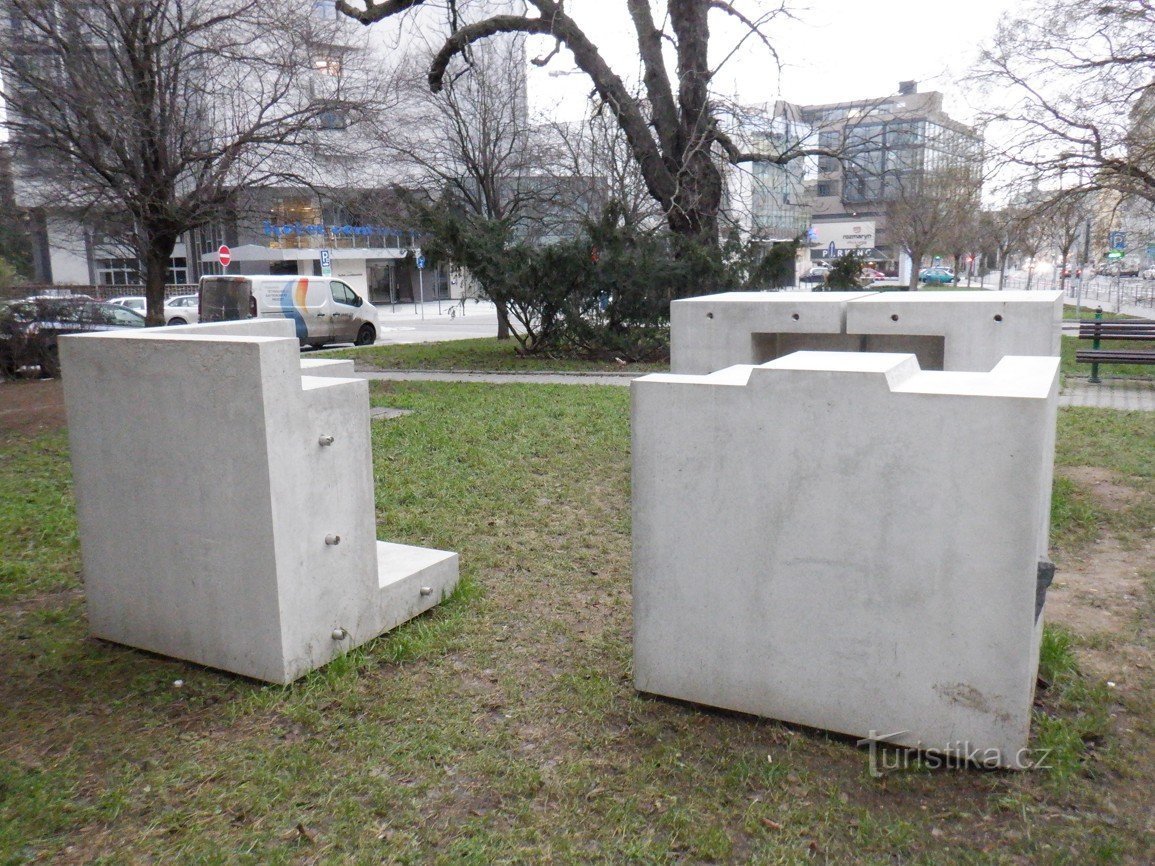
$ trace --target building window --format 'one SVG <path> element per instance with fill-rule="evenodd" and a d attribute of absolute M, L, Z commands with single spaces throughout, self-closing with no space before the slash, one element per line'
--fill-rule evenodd
<path fill-rule="evenodd" d="M 141 281 L 138 263 L 137 259 L 121 258 L 101 258 L 96 260 L 97 278 L 97 283 L 101 285 L 112 285 L 119 286 L 140 285 Z"/>
<path fill-rule="evenodd" d="M 174 257 L 170 259 L 170 265 L 166 273 L 166 283 L 170 285 L 184 285 L 189 284 L 189 273 L 186 257 Z"/>
<path fill-rule="evenodd" d="M 816 194 L 819 197 L 838 196 L 838 183 L 834 181 L 821 181 L 817 183 Z"/>
<path fill-rule="evenodd" d="M 113 258 L 96 258 L 97 285 L 138 286 L 143 285 L 143 272 L 136 258 Z M 166 284 L 175 285 L 185 285 L 189 283 L 189 271 L 186 257 L 172 257 L 166 272 Z"/>
<path fill-rule="evenodd" d="M 339 78 L 342 72 L 342 62 L 340 57 L 333 55 L 320 55 L 313 58 L 313 70 L 318 73 Z"/>

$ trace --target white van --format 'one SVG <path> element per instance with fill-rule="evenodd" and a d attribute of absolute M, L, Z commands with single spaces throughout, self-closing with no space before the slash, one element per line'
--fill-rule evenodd
<path fill-rule="evenodd" d="M 302 345 L 319 347 L 332 343 L 351 342 L 357 346 L 375 343 L 379 329 L 377 309 L 355 293 L 347 283 L 331 277 L 242 275 L 238 276 L 203 276 L 200 281 L 199 322 L 228 321 L 253 317 L 288 318 L 294 321 L 298 338 Z"/>

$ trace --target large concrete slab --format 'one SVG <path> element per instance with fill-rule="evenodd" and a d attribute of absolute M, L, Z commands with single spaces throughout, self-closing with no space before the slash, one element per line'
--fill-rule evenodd
<path fill-rule="evenodd" d="M 870 292 L 730 292 L 707 296 L 677 300 L 671 303 L 671 370 L 678 373 L 706 373 L 735 364 L 760 363 L 802 348 L 819 349 L 852 348 L 840 337 L 846 330 L 846 303 L 852 299 L 870 296 Z"/>
<path fill-rule="evenodd" d="M 735 364 L 759 364 L 801 350 L 875 352 L 908 352 L 917 355 L 923 370 L 959 370 L 990 371 L 1004 355 L 1059 355 L 1062 296 L 1057 292 L 863 292 L 734 292 L 674 301 L 671 305 L 671 370 L 676 373 L 703 374 Z"/>
<path fill-rule="evenodd" d="M 912 354 L 800 352 L 759 366 L 739 365 L 701 376 L 658 374 L 633 381 L 634 679 L 639 690 L 859 736 L 890 734 L 895 744 L 957 754 L 972 748 L 991 750 L 1000 766 L 1022 766 L 1028 734 L 1042 620 L 1036 613 L 1037 565 L 1046 552 L 1059 359 L 1048 357 L 1007 357 L 988 373 L 922 371 Z"/>
<path fill-rule="evenodd" d="M 989 371 L 1006 355 L 1055 356 L 1060 355 L 1063 295 L 1056 291 L 946 291 L 942 292 L 889 292 L 856 299 L 846 305 L 846 330 L 848 334 L 862 336 L 871 341 L 870 351 L 902 351 L 909 341 L 928 338 L 941 340 L 942 356 L 934 368 L 952 371 Z M 917 351 L 912 344 L 909 351 Z"/>
<path fill-rule="evenodd" d="M 89 619 L 94 636 L 272 682 L 286 683 L 438 602 L 457 581 L 457 555 L 441 551 L 381 557 L 376 536 L 367 381 L 353 377 L 350 362 L 302 361 L 290 321 L 251 321 L 66 337 L 61 340 L 63 376 Z"/>

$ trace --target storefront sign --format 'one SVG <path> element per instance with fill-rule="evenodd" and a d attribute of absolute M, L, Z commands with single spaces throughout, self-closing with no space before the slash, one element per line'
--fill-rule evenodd
<path fill-rule="evenodd" d="M 404 233 L 391 227 L 371 225 L 365 226 L 356 226 L 348 224 L 327 226 L 314 224 L 303 224 L 299 222 L 288 224 L 275 224 L 266 219 L 263 223 L 263 231 L 266 236 L 279 237 L 306 236 L 330 236 L 334 237 L 349 236 L 400 236 Z"/>
<path fill-rule="evenodd" d="M 833 246 L 839 255 L 848 250 L 867 249 L 875 247 L 875 221 L 849 221 L 843 222 L 813 223 L 812 245 L 828 249 Z"/>

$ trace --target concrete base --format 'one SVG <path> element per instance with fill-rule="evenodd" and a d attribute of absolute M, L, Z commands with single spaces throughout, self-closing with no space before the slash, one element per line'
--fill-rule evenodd
<path fill-rule="evenodd" d="M 457 554 L 376 541 L 367 382 L 352 376 L 351 361 L 300 358 L 291 321 L 252 321 L 64 337 L 60 344 L 88 612 L 94 636 L 271 682 L 286 683 L 433 606 L 451 591 L 457 580 Z"/>
<path fill-rule="evenodd" d="M 1036 613 L 1037 564 L 1046 551 L 1059 359 L 1010 356 L 988 373 L 923 372 L 912 355 L 800 352 L 760 366 L 734 366 L 705 376 L 653 375 L 633 380 L 634 673 L 638 690 L 864 737 L 886 735 L 895 744 L 960 755 L 975 748 L 998 766 L 1024 766 L 1042 620 Z"/>

